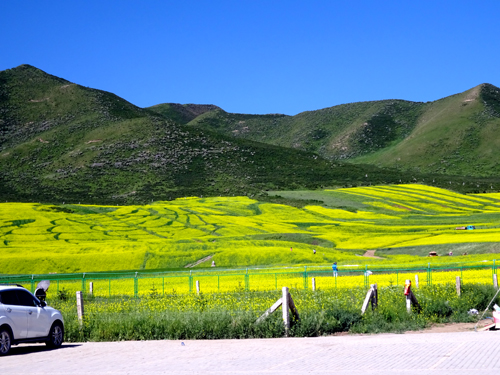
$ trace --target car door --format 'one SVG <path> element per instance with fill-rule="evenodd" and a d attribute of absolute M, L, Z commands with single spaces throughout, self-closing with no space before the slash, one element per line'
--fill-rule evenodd
<path fill-rule="evenodd" d="M 26 290 L 17 290 L 17 294 L 20 304 L 27 310 L 28 324 L 28 330 L 27 337 L 32 338 L 39 337 L 43 337 L 47 336 L 50 328 L 50 315 L 48 311 L 47 311 L 39 305 L 39 301 L 30 293 Z"/>
<path fill-rule="evenodd" d="M 14 339 L 22 339 L 27 337 L 28 331 L 28 312 L 24 307 L 19 305 L 19 301 L 17 295 L 16 290 L 4 290 L 0 292 L 0 297 L 5 313 L 5 315 L 11 323 L 11 327 L 13 332 Z"/>

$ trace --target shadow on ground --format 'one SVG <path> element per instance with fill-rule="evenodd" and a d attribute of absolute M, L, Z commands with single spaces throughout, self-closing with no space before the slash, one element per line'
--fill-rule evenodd
<path fill-rule="evenodd" d="M 44 345 L 28 345 L 16 346 L 12 347 L 9 353 L 9 356 L 22 355 L 40 352 L 47 352 L 55 350 L 62 350 L 81 346 L 81 344 L 63 344 L 60 348 L 56 349 L 51 349 Z"/>

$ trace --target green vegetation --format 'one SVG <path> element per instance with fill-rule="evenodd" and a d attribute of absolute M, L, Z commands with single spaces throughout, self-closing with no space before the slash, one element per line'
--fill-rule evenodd
<path fill-rule="evenodd" d="M 139 108 L 113 94 L 80 86 L 48 74 L 27 64 L 0 72 L 0 201 L 15 201 L 59 203 L 137 204 L 188 196 L 225 196 L 242 195 L 256 197 L 268 190 L 312 189 L 418 182 L 449 188 L 462 192 L 488 192 L 500 190 L 500 182 L 495 163 L 498 92 L 493 86 L 485 85 L 466 93 L 429 104 L 415 103 L 395 100 L 349 104 L 301 114 L 296 116 L 266 115 L 261 116 L 229 114 L 212 105 L 194 105 L 164 104 L 145 109 Z M 460 160 L 452 166 L 446 157 L 454 155 L 446 145 L 451 142 L 461 151 Z M 392 167 L 380 168 L 374 165 L 341 163 L 327 159 L 353 159 L 357 163 L 363 162 Z M 458 102 L 465 128 L 458 126 L 454 114 Z M 387 157 L 389 150 L 404 147 L 404 155 Z M 418 148 L 427 159 L 423 165 L 412 150 Z M 442 135 L 454 134 L 448 143 Z M 468 126 L 471 121 L 480 125 Z M 429 133 L 434 128 L 443 130 Z M 434 124 L 435 118 L 442 122 Z"/>
<path fill-rule="evenodd" d="M 161 297 L 152 290 L 150 296 L 140 299 L 103 299 L 88 297 L 85 302 L 85 319 L 83 329 L 78 324 L 73 301 L 53 299 L 47 302 L 62 311 L 66 324 L 66 340 L 71 342 L 168 339 L 214 339 L 283 337 L 284 331 L 281 314 L 277 312 L 260 324 L 255 324 L 256 319 L 280 297 L 280 292 L 252 292 L 244 291 L 228 293 L 173 295 Z M 295 337 L 318 336 L 348 331 L 354 333 L 398 332 L 421 329 L 433 323 L 454 322 L 472 322 L 475 318 L 466 313 L 472 308 L 483 310 L 490 301 L 495 292 L 492 286 L 476 285 L 465 285 L 462 289 L 462 294 L 459 298 L 452 284 L 418 288 L 414 292 L 422 307 L 422 312 L 408 314 L 402 297 L 403 287 L 386 287 L 379 290 L 379 308 L 373 312 L 369 310 L 362 317 L 361 308 L 366 290 L 361 288 L 343 289 L 312 292 L 292 289 L 291 293 L 300 315 L 300 320 L 293 323 L 290 335 Z"/>
<path fill-rule="evenodd" d="M 115 204 L 150 202 L 154 200 L 168 200 L 186 196 L 254 195 L 268 189 L 314 188 L 328 186 L 408 181 L 410 177 L 374 167 L 333 164 L 312 153 L 230 138 L 208 130 L 183 126 L 151 109 L 141 109 L 110 93 L 87 88 L 47 74 L 31 66 L 23 65 L 16 68 L 0 72 L 0 200 L 7 201 L 56 202 Z M 194 116 L 212 106 L 182 106 Z M 480 186 L 485 189 L 491 185 L 489 181 L 482 181 Z"/>
<path fill-rule="evenodd" d="M 499 176 L 500 166 L 496 157 L 500 144 L 500 89 L 488 84 L 482 84 L 463 93 L 454 95 L 434 102 L 418 103 L 399 100 L 389 100 L 344 104 L 329 108 L 301 113 L 295 116 L 275 115 L 247 115 L 227 113 L 220 109 L 208 112 L 193 119 L 189 124 L 215 130 L 225 135 L 303 150 L 316 152 L 323 157 L 333 160 L 349 160 L 353 162 L 396 168 L 407 172 L 471 176 Z"/>
<path fill-rule="evenodd" d="M 197 117 L 207 112 L 218 110 L 220 110 L 220 108 L 214 105 L 205 105 L 187 104 L 183 105 L 174 103 L 163 103 L 165 104 L 160 104 L 147 108 L 150 110 L 176 122 L 179 124 L 184 125 L 195 119 Z"/>

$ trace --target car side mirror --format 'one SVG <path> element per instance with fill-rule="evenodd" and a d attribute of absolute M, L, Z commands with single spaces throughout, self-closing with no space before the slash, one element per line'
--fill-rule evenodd
<path fill-rule="evenodd" d="M 42 308 L 46 306 L 47 305 L 45 301 L 41 300 L 40 303 L 40 307 L 42 307 Z"/>

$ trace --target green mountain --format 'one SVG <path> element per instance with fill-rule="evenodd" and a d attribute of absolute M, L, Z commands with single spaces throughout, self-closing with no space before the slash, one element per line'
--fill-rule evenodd
<path fill-rule="evenodd" d="M 0 199 L 14 201 L 121 203 L 145 202 L 194 195 L 253 195 L 269 189 L 318 188 L 322 186 L 350 185 L 405 181 L 415 177 L 399 175 L 393 171 L 362 165 L 356 166 L 328 161 L 311 152 L 286 148 L 223 135 L 210 129 L 181 125 L 192 116 L 201 117 L 221 110 L 210 106 L 187 106 L 165 105 L 150 109 L 142 109 L 108 92 L 87 88 L 48 74 L 29 65 L 22 66 L 0 72 Z"/>
<path fill-rule="evenodd" d="M 220 109 L 209 111 L 193 119 L 189 125 L 215 130 L 223 134 L 241 139 L 247 139 L 316 153 L 329 160 L 348 160 L 355 163 L 363 163 L 409 170 L 415 172 L 475 176 L 497 176 L 500 172 L 499 154 L 500 138 L 500 89 L 490 84 L 482 84 L 463 93 L 450 96 L 433 102 L 419 103 L 400 100 L 388 100 L 345 104 L 314 111 L 303 112 L 295 116 L 275 115 L 248 115 L 227 113 Z"/>
<path fill-rule="evenodd" d="M 180 124 L 184 125 L 195 119 L 197 117 L 207 112 L 211 111 L 220 110 L 220 108 L 214 105 L 181 104 L 173 103 L 163 103 L 165 104 L 160 104 L 147 108 L 167 118 L 175 121 Z"/>

